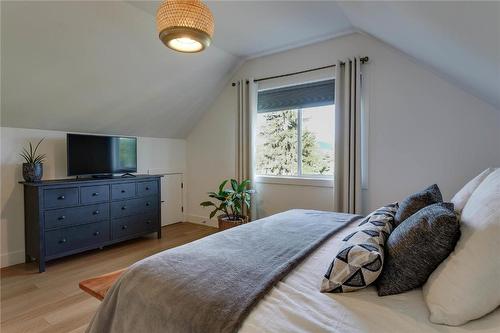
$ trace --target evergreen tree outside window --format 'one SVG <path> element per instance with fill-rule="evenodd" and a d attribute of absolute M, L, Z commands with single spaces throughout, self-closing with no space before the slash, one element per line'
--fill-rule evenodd
<path fill-rule="evenodd" d="M 258 93 L 258 110 L 256 128 L 256 175 L 263 176 L 299 177 L 310 178 L 332 178 L 333 174 L 334 140 L 334 80 L 313 83 L 264 91 Z"/>

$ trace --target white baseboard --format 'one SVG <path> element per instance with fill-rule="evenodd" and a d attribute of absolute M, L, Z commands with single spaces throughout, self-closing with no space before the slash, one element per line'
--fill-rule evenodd
<path fill-rule="evenodd" d="M 20 250 L 18 251 L 14 251 L 6 253 L 0 255 L 0 267 L 6 267 L 22 263 L 25 261 L 25 252 L 24 250 Z"/>
<path fill-rule="evenodd" d="M 218 228 L 218 221 L 215 219 L 210 219 L 207 217 L 205 217 L 197 215 L 186 214 L 185 217 L 185 221 L 198 224 L 205 225 L 213 227 Z"/>

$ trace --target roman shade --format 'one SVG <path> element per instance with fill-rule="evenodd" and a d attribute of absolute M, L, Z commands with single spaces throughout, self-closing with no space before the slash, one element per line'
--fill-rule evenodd
<path fill-rule="evenodd" d="M 309 83 L 280 88 L 261 91 L 258 92 L 258 105 L 257 112 L 262 113 L 286 110 L 302 108 L 322 106 L 334 104 L 335 86 L 334 79 Z"/>

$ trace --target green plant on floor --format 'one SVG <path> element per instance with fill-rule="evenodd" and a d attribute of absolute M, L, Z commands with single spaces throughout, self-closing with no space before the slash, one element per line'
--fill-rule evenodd
<path fill-rule="evenodd" d="M 209 214 L 211 219 L 220 211 L 228 220 L 235 221 L 245 217 L 243 214 L 244 208 L 250 209 L 251 194 L 255 191 L 249 188 L 250 180 L 245 180 L 240 183 L 234 179 L 229 180 L 225 180 L 219 185 L 218 192 L 208 192 L 209 197 L 215 199 L 217 202 L 205 201 L 199 204 L 204 207 L 214 207 L 213 211 Z M 230 188 L 225 188 L 228 181 L 230 184 Z"/>

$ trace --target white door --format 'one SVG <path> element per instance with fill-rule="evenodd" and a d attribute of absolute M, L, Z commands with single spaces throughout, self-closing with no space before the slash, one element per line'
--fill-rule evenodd
<path fill-rule="evenodd" d="M 181 222 L 184 220 L 183 207 L 183 174 L 169 174 L 162 177 L 161 192 L 161 198 L 162 202 L 161 211 L 162 218 L 161 225 L 163 226 L 174 223 Z"/>

